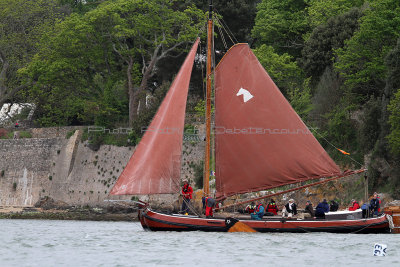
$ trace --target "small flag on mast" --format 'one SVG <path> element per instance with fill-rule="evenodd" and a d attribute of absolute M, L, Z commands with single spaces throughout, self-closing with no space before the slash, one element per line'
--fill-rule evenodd
<path fill-rule="evenodd" d="M 341 153 L 346 155 L 350 155 L 351 154 L 343 150 L 337 148 L 337 150 L 341 152 Z"/>

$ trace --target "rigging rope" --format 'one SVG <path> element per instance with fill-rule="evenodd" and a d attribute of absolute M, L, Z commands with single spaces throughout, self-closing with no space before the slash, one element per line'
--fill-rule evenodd
<path fill-rule="evenodd" d="M 222 42 L 224 46 L 225 49 L 228 49 L 227 44 L 224 37 L 222 30 L 220 27 L 217 27 L 220 33 Z"/>
<path fill-rule="evenodd" d="M 203 52 L 201 44 L 203 43 L 200 40 L 199 45 L 199 52 L 200 56 L 199 58 L 201 69 L 201 78 L 205 77 L 204 72 L 204 65 L 203 56 L 202 52 Z M 203 83 L 202 81 L 203 98 L 204 100 L 206 97 L 205 81 L 206 80 L 202 79 Z M 200 30 L 198 37 L 202 33 L 204 33 L 207 27 L 205 22 Z"/>
<path fill-rule="evenodd" d="M 316 131 L 316 129 L 307 125 L 306 124 L 307 128 L 311 129 L 317 134 L 330 145 L 334 148 L 340 151 L 342 150 L 340 149 L 327 140 L 323 135 Z M 350 159 L 356 163 L 361 167 L 364 165 L 362 164 L 353 158 L 349 155 L 347 155 Z"/>
<path fill-rule="evenodd" d="M 222 20 L 215 16 L 215 20 L 219 23 L 226 33 L 233 44 L 239 43 L 238 42 L 236 38 L 226 23 Z M 216 15 L 219 14 L 217 10 L 215 8 L 215 11 Z"/>

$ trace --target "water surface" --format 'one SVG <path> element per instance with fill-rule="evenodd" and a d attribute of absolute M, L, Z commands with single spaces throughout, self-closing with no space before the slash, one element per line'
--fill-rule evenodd
<path fill-rule="evenodd" d="M 194 232 L 144 232 L 139 223 L 133 222 L 56 221 L 40 220 L 0 220 L 0 266 L 140 266 L 298 266 L 400 266 L 400 235 L 388 234 L 372 234 L 368 235 L 315 233 L 297 234 L 289 233 L 285 234 L 271 233 L 216 233 Z M 375 243 L 382 243 L 388 245 L 386 257 L 373 257 L 373 248 Z"/>

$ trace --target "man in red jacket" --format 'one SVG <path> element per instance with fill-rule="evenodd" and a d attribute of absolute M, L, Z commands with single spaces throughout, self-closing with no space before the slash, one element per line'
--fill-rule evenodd
<path fill-rule="evenodd" d="M 349 211 L 354 211 L 360 208 L 359 204 L 353 199 L 351 202 L 352 202 L 352 206 L 349 207 Z"/>
<path fill-rule="evenodd" d="M 189 184 L 187 180 L 183 180 L 184 184 L 182 188 L 182 194 L 183 198 L 182 207 L 182 213 L 187 215 L 189 210 L 189 205 L 190 201 L 192 198 L 193 189 L 192 188 Z"/>

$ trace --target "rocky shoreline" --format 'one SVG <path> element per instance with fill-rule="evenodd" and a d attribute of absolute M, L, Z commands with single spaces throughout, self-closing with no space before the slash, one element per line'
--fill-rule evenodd
<path fill-rule="evenodd" d="M 114 212 L 108 212 L 101 208 L 87 208 L 57 209 L 46 209 L 30 207 L 9 207 L 5 208 L 0 207 L 0 219 L 35 219 L 58 220 L 78 220 L 101 221 L 137 221 L 137 210 L 129 210 Z"/>
<path fill-rule="evenodd" d="M 43 197 L 36 203 L 34 207 L 8 206 L 0 206 L 0 219 L 38 219 L 61 220 L 79 220 L 102 221 L 138 221 L 137 207 L 133 204 L 128 202 L 121 202 L 109 203 L 106 205 L 100 207 L 82 206 L 72 206 L 60 201 L 56 201 L 49 197 Z"/>

